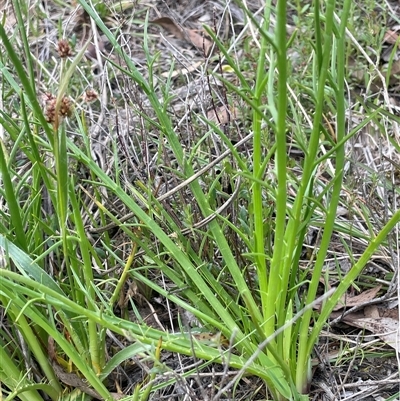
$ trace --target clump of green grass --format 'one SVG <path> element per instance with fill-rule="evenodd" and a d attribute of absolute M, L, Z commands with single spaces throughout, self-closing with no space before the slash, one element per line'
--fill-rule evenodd
<path fill-rule="evenodd" d="M 76 128 L 81 139 L 78 146 L 68 135 L 64 117 L 72 114 L 67 94 L 70 81 L 82 62 L 85 46 L 72 60 L 62 59 L 57 92 L 48 96 L 44 111 L 37 98 L 34 61 L 30 51 L 22 15 L 18 14 L 18 25 L 26 66 L 1 25 L 0 33 L 10 65 L 0 64 L 8 91 L 19 97 L 19 119 L 13 120 L 11 112 L 2 112 L 0 119 L 14 146 L 9 152 L 1 146 L 0 163 L 3 186 L 1 193 L 6 208 L 2 215 L 0 246 L 4 254 L 4 267 L 0 271 L 1 288 L 0 297 L 8 328 L 1 329 L 1 377 L 10 398 L 41 399 L 40 390 L 58 400 L 67 382 L 60 370 L 85 379 L 84 392 L 106 399 L 114 399 L 106 383 L 113 369 L 132 357 L 150 361 L 153 366 L 143 382 L 137 383 L 131 398 L 144 400 L 171 382 L 155 385 L 158 374 L 168 370 L 161 360 L 162 349 L 238 369 L 236 380 L 246 373 L 262 378 L 272 400 L 307 399 L 311 378 L 311 357 L 313 348 L 335 305 L 354 282 L 378 247 L 385 244 L 400 218 L 400 211 L 395 211 L 376 234 L 372 229 L 368 244 L 335 289 L 328 290 L 329 278 L 321 292 L 321 280 L 333 233 L 346 233 L 347 227 L 338 223 L 337 210 L 341 200 L 346 161 L 345 144 L 379 114 L 372 110 L 358 125 L 346 131 L 346 27 L 351 15 L 351 1 L 344 1 L 340 8 L 331 0 L 323 7 L 317 2 L 301 13 L 312 21 L 315 31 L 306 84 L 292 86 L 288 53 L 296 38 L 287 36 L 287 1 L 268 2 L 261 20 L 242 7 L 259 43 L 255 71 L 247 71 L 210 28 L 205 28 L 217 47 L 215 63 L 224 63 L 213 76 L 223 84 L 225 99 L 238 99 L 249 110 L 252 145 L 243 152 L 217 123 L 195 113 L 190 114 L 199 133 L 184 147 L 170 112 L 172 79 L 155 79 L 152 72 L 159 57 L 150 50 L 147 16 L 143 46 L 149 75 L 145 79 L 99 14 L 99 9 L 78 0 L 113 47 L 125 67 L 114 66 L 126 82 L 132 83 L 146 105 L 130 104 L 143 122 L 140 134 L 157 133 L 158 160 L 165 161 L 164 152 L 172 152 L 174 164 L 164 166 L 182 188 L 180 192 L 156 193 L 149 170 L 131 183 L 120 179 L 122 160 L 118 150 L 118 141 L 114 141 L 113 175 L 103 170 L 91 152 L 85 110 L 75 109 Z M 128 310 L 122 299 L 127 281 L 134 281 L 147 297 L 154 292 L 195 317 L 207 331 L 196 338 L 182 322 L 180 332 L 165 331 L 116 315 L 117 308 Z M 311 269 L 301 270 L 301 260 L 308 231 L 317 224 L 323 228 Z M 108 329 L 130 344 L 108 359 L 106 341 Z M 105 193 L 129 211 L 129 219 L 113 214 L 104 203 Z M 209 144 L 218 143 L 230 158 L 221 157 L 213 167 Z M 16 168 L 16 155 L 22 152 L 30 162 L 23 175 Z M 105 226 L 110 220 L 121 233 L 122 242 L 117 243 Z M 301 149 L 301 163 L 288 159 L 288 145 Z M 43 380 L 39 385 L 29 371 L 30 361 L 37 365 Z M 79 182 L 71 166 L 81 166 L 87 174 L 85 181 Z M 334 130 L 323 117 L 328 103 L 330 113 L 336 115 Z M 308 108 L 303 107 L 292 87 L 307 94 Z M 106 265 L 119 268 L 99 277 L 94 273 Z M 236 85 L 220 72 L 226 70 L 234 73 Z M 226 202 L 232 205 L 230 216 L 219 204 Z M 234 384 L 234 379 L 220 390 L 221 394 Z M 129 307 L 138 310 L 131 296 Z M 123 242 L 128 249 L 120 251 Z M 17 14 L 22 4 L 16 3 Z"/>

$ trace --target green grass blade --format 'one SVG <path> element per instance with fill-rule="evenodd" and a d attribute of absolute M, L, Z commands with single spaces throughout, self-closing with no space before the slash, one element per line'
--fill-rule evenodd
<path fill-rule="evenodd" d="M 19 205 L 10 174 L 7 164 L 3 146 L 0 146 L 0 166 L 1 180 L 4 186 L 4 192 L 9 210 L 12 226 L 8 228 L 10 231 L 15 233 L 15 239 L 17 244 L 25 250 L 27 250 L 28 245 L 22 220 L 22 211 Z M 2 233 L 6 234 L 10 237 L 10 233 Z"/>

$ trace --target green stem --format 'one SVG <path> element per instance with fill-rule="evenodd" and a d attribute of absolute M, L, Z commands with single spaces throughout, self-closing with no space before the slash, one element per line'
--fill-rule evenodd
<path fill-rule="evenodd" d="M 269 320 L 267 324 L 266 333 L 269 337 L 276 329 L 273 317 L 275 316 L 280 321 L 280 325 L 283 325 L 286 314 L 285 310 L 287 285 L 289 278 L 290 270 L 287 263 L 285 268 L 284 258 L 287 258 L 286 251 L 285 235 L 286 219 L 287 197 L 287 153 L 286 130 L 287 108 L 287 61 L 286 46 L 287 40 L 286 35 L 286 0 L 279 0 L 277 4 L 277 17 L 276 36 L 278 52 L 277 57 L 278 81 L 277 79 L 278 91 L 278 100 L 276 130 L 276 141 L 277 145 L 276 158 L 277 179 L 278 183 L 276 201 L 276 219 L 274 249 L 271 265 L 270 278 L 268 293 L 267 316 Z M 279 335 L 277 339 L 278 353 L 283 356 L 283 335 Z"/>
<path fill-rule="evenodd" d="M 339 203 L 343 179 L 345 158 L 344 145 L 337 147 L 335 161 L 335 172 L 333 188 L 331 198 L 327 200 L 328 208 L 322 239 L 313 271 L 313 276 L 310 283 L 306 299 L 306 304 L 310 304 L 315 299 L 319 283 L 329 246 L 336 219 L 337 207 Z M 350 1 L 345 1 L 342 17 L 342 23 L 340 36 L 337 40 L 336 52 L 337 56 L 336 65 L 336 78 L 337 85 L 336 98 L 337 108 L 336 141 L 340 141 L 344 138 L 346 113 L 345 112 L 344 74 L 345 58 L 345 29 L 350 7 Z M 310 346 L 309 331 L 310 323 L 312 316 L 312 310 L 308 310 L 303 316 L 300 326 L 299 333 L 298 356 L 296 368 L 296 384 L 299 391 L 305 391 L 308 386 L 309 362 L 311 350 Z M 330 31 L 333 26 L 333 10 L 334 2 L 332 1 L 331 7 L 327 12 L 326 22 L 327 24 L 325 40 L 325 44 L 331 43 Z M 326 65 L 329 53 L 325 50 L 322 68 L 327 68 Z"/>
<path fill-rule="evenodd" d="M 85 299 L 86 304 L 88 309 L 92 311 L 96 311 L 95 304 L 96 298 L 96 294 L 94 286 L 94 280 L 90 253 L 91 245 L 87 239 L 85 230 L 80 213 L 80 208 L 76 198 L 73 180 L 70 180 L 70 200 L 74 216 L 74 221 L 78 235 L 81 255 L 83 260 L 82 273 L 84 277 L 85 285 L 87 293 Z M 98 331 L 97 324 L 92 321 L 88 321 L 89 347 L 91 363 L 97 375 L 101 373 L 100 359 L 101 352 L 105 352 L 98 347 L 101 342 L 100 335 Z"/>
<path fill-rule="evenodd" d="M 268 300 L 267 296 L 268 288 L 268 275 L 266 269 L 265 243 L 263 221 L 262 184 L 258 181 L 263 177 L 262 164 L 263 145 L 262 140 L 262 119 L 257 111 L 260 107 L 262 102 L 262 98 L 266 82 L 265 65 L 265 61 L 268 41 L 262 35 L 260 44 L 261 46 L 257 64 L 256 83 L 254 91 L 254 98 L 253 121 L 252 125 L 254 134 L 253 139 L 253 173 L 252 196 L 254 223 L 254 249 L 256 265 L 258 274 L 261 300 L 263 313 L 267 310 Z M 265 6 L 264 21 L 261 29 L 268 33 L 269 26 L 270 10 L 271 5 L 270 3 Z M 268 321 L 264 329 L 271 323 L 274 324 L 274 320 L 268 319 L 271 317 L 264 313 L 264 317 L 264 321 Z"/>

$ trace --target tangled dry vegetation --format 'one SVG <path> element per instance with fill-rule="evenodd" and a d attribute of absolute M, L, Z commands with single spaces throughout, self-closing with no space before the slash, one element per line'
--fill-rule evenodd
<path fill-rule="evenodd" d="M 207 24 L 227 46 L 248 78 L 252 81 L 258 50 L 258 37 L 241 8 L 233 1 L 158 1 L 98 2 L 97 11 L 143 76 L 153 83 L 154 93 L 173 122 L 175 131 L 186 152 L 183 156 L 202 176 L 201 184 L 213 197 L 215 215 L 227 216 L 233 225 L 243 227 L 243 215 L 250 206 L 248 194 L 243 192 L 240 178 L 228 174 L 237 167 L 232 151 L 220 137 L 212 134 L 212 127 L 219 127 L 237 151 L 251 159 L 251 115 L 246 105 L 219 76 L 234 85 L 240 84 L 202 25 Z M 189 188 L 189 183 L 168 142 L 157 127 L 156 116 L 146 95 L 139 85 L 120 72 L 127 65 L 115 52 L 113 46 L 79 5 L 45 1 L 29 3 L 29 43 L 35 62 L 37 92 L 51 113 L 49 103 L 63 78 L 60 51 L 68 58 L 86 50 L 69 81 L 67 93 L 76 113 L 83 116 L 87 138 L 81 136 L 71 110 L 66 112 L 68 137 L 92 156 L 94 162 L 129 194 L 148 209 L 151 200 L 157 207 L 149 211 L 172 238 L 175 230 L 187 234 L 193 248 L 213 265 L 214 275 L 222 265 L 221 257 L 207 241 L 206 224 Z M 399 239 L 394 235 L 368 265 L 348 296 L 332 317 L 333 324 L 321 337 L 313 361 L 314 379 L 310 390 L 314 399 L 381 400 L 399 392 L 399 381 L 396 337 L 398 340 L 397 272 L 399 260 Z M 347 234 L 341 232 L 334 235 L 325 270 L 330 272 L 329 283 L 333 288 L 353 263 L 352 259 L 363 252 L 369 239 L 398 207 L 400 182 L 400 155 L 393 145 L 400 137 L 394 122 L 389 119 L 371 122 L 347 143 L 345 181 L 337 224 L 349 227 Z M 376 21 L 367 21 L 381 38 L 380 51 L 370 49 L 366 38 L 353 38 L 349 60 L 348 124 L 355 126 L 363 119 L 367 104 L 370 113 L 374 104 L 383 104 L 396 115 L 398 106 L 397 83 L 397 24 L 400 14 L 398 3 L 387 4 L 384 9 L 376 9 Z M 75 159 L 69 168 L 76 177 L 76 189 L 84 200 L 82 209 L 87 237 L 103 256 L 103 266 L 93 265 L 98 279 L 121 275 L 121 267 L 110 263 L 106 255 L 112 252 L 121 260 L 129 259 L 132 247 L 111 216 L 129 225 L 133 216 L 122 201 L 92 181 L 89 171 Z M 216 365 L 196 369 L 203 362 L 165 352 L 161 360 L 170 370 L 159 377 L 160 382 L 172 379 L 170 386 L 160 386 L 153 399 L 200 400 L 223 399 L 248 400 L 267 399 L 261 379 L 246 377 L 222 395 L 218 393 L 235 374 L 234 370 Z M 116 306 L 116 315 L 171 331 L 180 324 L 194 326 L 193 318 L 130 277 L 126 282 Z M 292 102 L 304 108 L 302 125 L 311 127 L 309 89 L 302 91 L 310 79 L 308 60 L 303 57 L 310 45 L 305 38 L 308 26 L 300 21 L 297 7 L 290 8 L 288 34 L 298 30 L 296 46 L 289 50 L 292 72 L 289 84 Z M 149 369 L 145 362 L 135 359 L 118 366 L 110 380 L 110 390 L 130 395 L 135 385 Z M 323 216 L 317 216 L 304 246 L 301 269 L 311 273 L 314 257 L 324 225 Z M 295 184 L 301 174 L 302 148 L 295 131 L 297 121 L 290 121 L 288 135 L 292 138 L 288 168 Z M 11 1 L 2 0 L 7 32 L 13 36 L 16 22 Z M 245 246 L 231 229 L 230 235 L 239 265 L 246 266 Z M 110 332 L 107 341 L 109 357 L 128 345 Z M 335 137 L 335 118 L 326 107 L 324 135 Z M 248 10 L 257 18 L 261 15 L 262 1 L 246 1 Z M 22 152 L 15 167 L 20 177 L 30 167 Z M 55 275 L 63 268 L 60 262 L 49 255 L 48 270 Z M 266 225 L 274 226 L 273 200 L 265 194 L 265 206 L 272 208 Z M 328 165 L 318 173 L 320 185 L 331 178 Z M 54 212 L 48 204 L 42 204 L 43 219 L 48 222 Z M 58 378 L 69 386 L 81 388 L 76 375 L 74 384 L 60 372 Z M 132 267 L 139 268 L 147 262 L 138 253 Z M 17 99 L 8 97 L 4 110 L 11 110 Z M 355 14 L 366 17 L 362 8 L 370 5 L 355 5 Z M 164 278 L 150 270 L 149 279 L 159 282 Z M 265 128 L 265 148 L 274 144 Z M 294 197 L 297 189 L 295 185 L 288 187 L 289 197 Z M 148 237 L 158 247 L 150 231 L 139 234 Z M 225 280 L 227 291 L 233 290 L 227 274 Z M 273 173 L 264 178 L 274 186 Z M 252 271 L 248 271 L 248 281 L 256 280 Z M 175 291 L 169 282 L 164 282 L 166 290 Z M 104 243 L 112 244 L 113 249 L 103 249 Z M 131 300 L 138 306 L 131 311 Z M 2 140 L 9 141 L 3 131 Z"/>

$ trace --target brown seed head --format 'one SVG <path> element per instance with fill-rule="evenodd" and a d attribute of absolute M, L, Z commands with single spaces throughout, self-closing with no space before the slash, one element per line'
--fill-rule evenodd
<path fill-rule="evenodd" d="M 44 114 L 46 121 L 50 123 L 54 123 L 56 119 L 56 111 L 55 113 L 56 105 L 56 96 L 50 93 L 46 92 L 43 96 L 42 101 L 43 102 Z"/>
<path fill-rule="evenodd" d="M 98 98 L 98 94 L 94 89 L 88 88 L 82 96 L 83 101 L 86 103 L 91 103 L 97 100 Z"/>
<path fill-rule="evenodd" d="M 64 39 L 60 39 L 62 40 L 59 40 L 57 48 L 58 53 L 61 58 L 66 58 L 72 56 L 72 50 L 68 40 Z"/>
<path fill-rule="evenodd" d="M 64 95 L 61 101 L 59 112 L 59 115 L 62 117 L 69 117 L 72 115 L 73 107 L 71 99 L 65 95 Z"/>
<path fill-rule="evenodd" d="M 56 103 L 57 99 L 56 96 L 50 93 L 45 93 L 43 96 L 43 104 L 44 114 L 46 121 L 53 124 L 57 122 L 60 123 L 63 118 L 72 116 L 73 107 L 71 99 L 65 95 L 62 98 L 58 112 L 58 119 L 56 119 Z"/>

